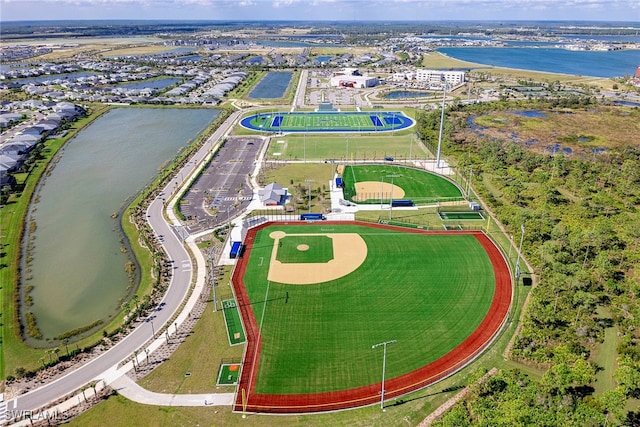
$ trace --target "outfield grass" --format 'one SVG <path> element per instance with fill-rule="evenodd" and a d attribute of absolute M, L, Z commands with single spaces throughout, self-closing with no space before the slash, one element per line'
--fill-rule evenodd
<path fill-rule="evenodd" d="M 412 199 L 416 204 L 425 203 L 432 203 L 438 201 L 462 200 L 463 196 L 461 191 L 454 183 L 437 175 L 421 170 L 393 165 L 362 165 L 346 166 L 342 175 L 344 186 L 345 199 L 353 201 L 356 194 L 355 185 L 359 182 L 372 181 L 381 183 L 377 193 L 366 195 L 367 199 L 364 203 L 381 204 L 381 199 L 386 199 L 387 204 L 391 194 L 383 194 L 381 198 L 382 181 L 390 183 L 393 178 L 393 184 L 404 190 L 404 196 L 394 198 Z"/>
<path fill-rule="evenodd" d="M 350 161 L 362 159 L 381 160 L 388 156 L 393 157 L 398 160 L 413 159 L 423 159 L 432 158 L 431 154 L 416 143 L 415 135 L 407 131 L 390 134 L 361 135 L 357 134 L 341 135 L 337 134 L 317 135 L 318 134 L 301 135 L 297 134 L 272 137 L 267 153 L 267 158 L 273 160 L 331 160 L 344 161 L 345 157 Z"/>
<path fill-rule="evenodd" d="M 322 232 L 323 224 L 303 227 L 273 226 L 258 232 L 244 280 L 257 322 L 261 326 L 262 346 L 255 392 L 269 394 L 309 393 L 338 390 L 367 385 L 379 381 L 380 355 L 370 350 L 373 344 L 391 339 L 399 340 L 390 351 L 387 368 L 389 377 L 395 377 L 412 371 L 446 354 L 471 334 L 485 316 L 492 299 L 495 285 L 491 261 L 474 236 L 462 235 L 429 236 L 356 226 L 332 226 L 335 232 L 360 234 L 368 246 L 367 259 L 357 271 L 342 278 L 318 285 L 287 285 L 267 282 L 268 264 L 259 265 L 258 259 L 270 257 L 273 241 L 268 234 L 279 229 L 288 234 Z"/>

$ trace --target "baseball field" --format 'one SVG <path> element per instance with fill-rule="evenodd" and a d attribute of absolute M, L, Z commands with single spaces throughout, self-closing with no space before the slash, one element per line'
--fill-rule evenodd
<path fill-rule="evenodd" d="M 246 251 L 235 268 L 233 286 L 246 330 L 248 342 L 240 378 L 235 410 L 254 412 L 315 412 L 359 406 L 379 402 L 381 384 L 382 348 L 371 348 L 378 343 L 394 340 L 387 350 L 385 394 L 389 399 L 426 386 L 460 369 L 487 346 L 503 324 L 511 302 L 511 282 L 508 268 L 500 252 L 485 234 L 478 232 L 427 232 L 373 224 L 324 222 L 314 224 L 264 224 L 249 231 L 245 239 Z"/>
<path fill-rule="evenodd" d="M 411 199 L 417 204 L 436 201 L 452 201 L 463 200 L 462 192 L 454 183 L 438 175 L 417 169 L 393 165 L 369 164 L 371 165 L 349 165 L 345 166 L 342 176 L 344 184 L 344 194 L 346 199 L 359 203 L 378 204 L 382 202 L 388 203 L 390 199 Z"/>

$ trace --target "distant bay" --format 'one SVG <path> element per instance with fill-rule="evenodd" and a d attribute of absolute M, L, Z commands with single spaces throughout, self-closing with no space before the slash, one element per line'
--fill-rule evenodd
<path fill-rule="evenodd" d="M 493 66 L 547 72 L 608 78 L 634 74 L 636 69 L 640 64 L 640 50 L 596 51 L 574 51 L 558 48 L 526 48 L 506 47 L 502 48 L 484 47 L 458 47 L 454 48 L 441 48 L 437 51 L 460 60 Z"/>

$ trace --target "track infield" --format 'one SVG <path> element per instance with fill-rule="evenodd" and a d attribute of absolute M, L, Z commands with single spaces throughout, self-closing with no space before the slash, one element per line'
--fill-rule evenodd
<path fill-rule="evenodd" d="M 243 118 L 240 122 L 241 126 L 251 130 L 282 133 L 287 132 L 320 133 L 333 132 L 390 132 L 409 128 L 415 124 L 414 120 L 399 111 L 388 111 L 382 112 L 279 112 L 259 113 Z"/>
<path fill-rule="evenodd" d="M 238 261 L 233 278 L 233 286 L 246 330 L 248 341 L 234 411 L 285 413 L 318 412 L 362 406 L 379 402 L 382 350 L 370 348 L 376 343 L 397 339 L 387 350 L 387 378 L 385 382 L 385 397 L 390 399 L 427 386 L 457 371 L 476 357 L 493 339 L 505 321 L 511 303 L 512 287 L 510 273 L 501 253 L 483 232 L 431 232 L 355 222 L 323 222 L 317 225 L 268 223 L 250 230 L 245 240 L 247 251 Z M 258 267 L 260 258 L 269 257 L 280 248 L 270 236 L 275 230 L 288 236 L 328 233 L 357 233 L 367 243 L 366 261 L 341 277 L 322 283 L 301 286 L 267 281 L 269 266 Z M 302 245 L 300 236 L 296 240 L 296 247 Z"/>

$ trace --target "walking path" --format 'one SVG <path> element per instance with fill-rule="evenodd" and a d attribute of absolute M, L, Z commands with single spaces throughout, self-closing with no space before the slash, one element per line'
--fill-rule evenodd
<path fill-rule="evenodd" d="M 234 398 L 234 393 L 217 393 L 195 394 L 168 394 L 152 392 L 140 386 L 132 379 L 124 374 L 110 384 L 112 388 L 122 395 L 130 400 L 140 403 L 149 405 L 166 406 L 229 406 L 233 404 Z"/>

